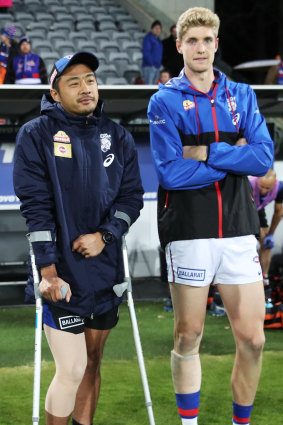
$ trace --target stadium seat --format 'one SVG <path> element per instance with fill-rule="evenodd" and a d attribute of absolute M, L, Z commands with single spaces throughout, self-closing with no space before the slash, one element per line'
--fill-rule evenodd
<path fill-rule="evenodd" d="M 140 31 L 140 29 L 137 23 L 133 22 L 129 22 L 125 21 L 119 23 L 119 27 L 122 31 L 129 32 L 134 34 L 135 32 Z"/>
<path fill-rule="evenodd" d="M 95 55 L 96 55 L 99 61 L 99 65 L 106 65 L 108 62 L 108 60 L 104 53 L 100 51 L 95 51 Z"/>
<path fill-rule="evenodd" d="M 127 80 L 129 84 L 134 84 L 137 77 L 139 77 L 141 74 L 141 70 L 139 66 L 135 64 L 127 66 L 129 67 L 124 72 L 123 77 Z"/>
<path fill-rule="evenodd" d="M 120 50 L 120 46 L 119 48 L 118 42 L 117 44 L 114 40 L 112 41 L 104 41 L 102 40 L 100 44 L 100 48 L 105 54 L 105 55 L 109 56 L 109 53 L 112 52 L 119 52 Z"/>
<path fill-rule="evenodd" d="M 78 5 L 78 1 L 76 0 L 61 0 L 62 4 L 70 8 L 70 6 L 76 6 Z M 81 7 L 80 8 L 81 10 Z"/>
<path fill-rule="evenodd" d="M 52 5 L 59 5 L 60 7 L 60 1 L 58 0 L 43 0 L 43 4 L 47 7 L 47 10 L 49 6 Z"/>
<path fill-rule="evenodd" d="M 52 25 L 50 25 L 49 31 L 58 31 L 56 30 L 64 31 L 67 38 L 67 34 L 72 30 L 72 24 L 71 26 L 70 22 L 53 22 Z"/>
<path fill-rule="evenodd" d="M 112 77 L 116 78 L 119 77 L 119 76 L 116 69 L 114 65 L 110 64 L 106 65 L 100 65 L 96 72 L 97 77 L 105 79 L 108 77 Z"/>
<path fill-rule="evenodd" d="M 90 13 L 91 13 L 95 15 L 99 13 L 105 13 L 105 9 L 104 7 L 92 4 L 92 5 L 88 7 L 89 14 Z"/>
<path fill-rule="evenodd" d="M 97 83 L 100 87 L 100 85 L 104 85 L 104 82 L 102 78 L 97 77 L 96 79 L 97 81 Z"/>
<path fill-rule="evenodd" d="M 72 25 L 74 23 L 75 19 L 73 15 L 69 13 L 57 13 L 55 17 L 56 22 L 68 22 Z"/>
<path fill-rule="evenodd" d="M 30 39 L 32 43 L 32 44 L 36 41 L 42 40 L 46 40 L 46 32 L 41 30 L 35 29 L 30 30 L 26 31 L 26 34 Z"/>
<path fill-rule="evenodd" d="M 89 21 L 94 22 L 94 16 L 93 18 L 92 14 L 84 13 L 85 12 L 82 12 L 74 14 L 74 17 L 75 21 Z"/>
<path fill-rule="evenodd" d="M 31 31 L 36 30 L 41 31 L 43 32 L 43 36 L 46 32 L 46 27 L 41 24 L 40 22 L 35 22 L 33 21 L 29 23 L 26 28 L 27 31 Z M 15 24 L 18 25 L 18 24 L 19 23 Z"/>
<path fill-rule="evenodd" d="M 67 33 L 66 29 L 55 29 L 57 30 L 49 31 L 47 35 L 47 39 L 51 42 L 52 45 L 54 45 L 54 42 L 59 40 L 63 41 L 67 39 L 67 37 L 66 33 Z"/>
<path fill-rule="evenodd" d="M 116 18 L 118 13 L 124 13 L 123 8 L 117 5 L 114 6 L 110 5 L 108 7 L 107 5 L 107 10 L 109 14 L 110 14 Z"/>
<path fill-rule="evenodd" d="M 108 33 L 96 32 L 95 31 L 90 34 L 90 39 L 93 40 L 96 46 L 100 46 L 102 40 L 103 41 L 110 41 L 110 35 Z"/>
<path fill-rule="evenodd" d="M 118 23 L 123 22 L 130 22 L 130 23 L 134 22 L 133 18 L 128 14 L 124 12 L 124 13 L 120 11 L 119 13 L 115 14 L 115 19 Z"/>
<path fill-rule="evenodd" d="M 143 56 L 142 52 L 134 51 L 132 55 L 132 63 L 138 65 L 141 69 L 142 64 L 142 60 Z"/>
<path fill-rule="evenodd" d="M 147 33 L 145 33 L 141 31 L 137 31 L 133 33 L 133 39 L 138 42 L 139 42 L 142 47 L 142 43 L 144 38 L 146 34 Z"/>
<path fill-rule="evenodd" d="M 36 53 L 48 52 L 52 52 L 53 51 L 53 47 L 49 40 L 35 40 L 33 41 L 32 42 L 32 50 Z"/>
<path fill-rule="evenodd" d="M 89 40 L 80 40 L 82 41 L 78 41 L 77 46 L 78 50 L 84 51 L 88 51 L 92 52 L 97 51 L 97 47 L 94 42 L 95 41 Z"/>
<path fill-rule="evenodd" d="M 78 42 L 83 40 L 85 41 L 89 41 L 89 37 L 84 33 L 81 31 L 70 31 L 68 34 L 68 39 L 69 39 L 73 42 L 76 47 L 78 47 Z"/>
<path fill-rule="evenodd" d="M 108 85 L 127 85 L 128 83 L 126 79 L 122 77 L 115 78 L 113 77 L 107 77 L 105 82 L 107 86 Z"/>
<path fill-rule="evenodd" d="M 74 16 L 78 13 L 82 13 L 83 11 L 83 10 L 82 6 L 78 6 L 77 2 L 76 4 L 74 4 L 68 5 L 69 12 L 73 14 Z M 67 8 L 67 5 L 66 6 Z"/>
<path fill-rule="evenodd" d="M 53 51 L 51 52 L 43 52 L 41 56 L 44 61 L 53 61 L 53 65 L 59 58 L 60 60 L 60 56 L 57 52 Z"/>
<path fill-rule="evenodd" d="M 55 51 L 59 52 L 60 56 L 62 57 L 75 51 L 76 49 L 76 48 L 71 40 L 55 40 L 54 43 L 54 47 L 53 47 Z M 65 52 L 69 52 L 70 53 L 65 53 Z"/>
<path fill-rule="evenodd" d="M 141 47 L 139 43 L 136 41 L 127 41 L 127 40 L 122 42 L 121 51 L 126 51 L 130 57 L 131 56 L 132 56 L 134 52 L 139 52 L 141 51 Z"/>
<path fill-rule="evenodd" d="M 23 25 L 24 28 L 26 29 L 30 23 L 34 22 L 34 17 L 31 13 L 25 12 L 15 12 L 14 16 L 16 21 Z M 0 14 L 0 22 L 2 22 L 2 19 Z M 8 17 L 6 17 L 6 22 L 8 19 Z M 15 22 L 15 25 L 17 25 L 17 22 Z M 5 26 L 6 28 L 6 25 Z"/>
<path fill-rule="evenodd" d="M 95 31 L 94 23 L 89 21 L 83 22 L 85 21 L 80 21 L 76 23 L 76 30 L 78 31 L 82 31 L 87 33 L 90 34 L 94 31 Z"/>
<path fill-rule="evenodd" d="M 35 15 L 35 20 L 45 26 L 48 27 L 51 25 L 54 20 L 54 18 L 52 14 L 51 13 L 47 13 L 37 12 L 33 15 Z"/>
<path fill-rule="evenodd" d="M 68 13 L 68 11 L 67 7 L 63 6 L 54 5 L 50 5 L 48 8 L 50 12 L 54 15 L 58 14 L 59 13 Z"/>
<path fill-rule="evenodd" d="M 34 6 L 36 7 L 37 5 L 41 5 L 41 1 L 39 0 L 25 0 L 24 2 L 26 6 L 30 7 L 34 7 Z"/>
<path fill-rule="evenodd" d="M 111 38 L 117 42 L 119 44 L 123 42 L 124 41 L 132 41 L 132 38 L 130 34 L 125 32 L 122 32 L 116 31 L 112 33 Z"/>
<path fill-rule="evenodd" d="M 109 22 L 114 23 L 114 18 L 110 15 L 109 14 L 104 12 L 105 13 L 96 13 L 95 16 L 95 21 L 99 23 L 104 22 Z"/>
<path fill-rule="evenodd" d="M 81 3 L 83 7 L 86 7 L 93 6 L 94 2 L 93 0 L 81 0 Z"/>
<path fill-rule="evenodd" d="M 108 57 L 109 61 L 109 63 L 114 65 L 117 68 L 119 76 L 123 77 L 124 72 L 128 67 L 131 62 L 131 57 L 130 59 L 126 52 L 110 52 Z"/>
<path fill-rule="evenodd" d="M 114 22 L 108 21 L 101 21 L 103 22 L 99 22 L 99 30 L 102 31 L 106 31 L 110 33 L 110 36 L 112 36 L 112 33 L 117 31 L 117 28 Z"/>

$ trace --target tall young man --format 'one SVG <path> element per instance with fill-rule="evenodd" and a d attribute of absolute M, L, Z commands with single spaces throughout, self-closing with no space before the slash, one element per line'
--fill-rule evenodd
<path fill-rule="evenodd" d="M 106 117 L 103 111 L 103 104 L 99 99 L 95 71 L 98 67 L 98 60 L 92 53 L 79 52 L 72 56 L 65 57 L 57 61 L 50 76 L 51 87 L 50 95 L 43 97 L 40 117 L 25 124 L 19 131 L 15 155 L 14 182 L 15 191 L 21 202 L 21 211 L 26 219 L 31 238 L 37 266 L 40 270 L 42 279 L 39 288 L 44 300 L 43 320 L 45 333 L 56 364 L 56 374 L 48 390 L 45 404 L 47 425 L 67 425 L 72 413 L 74 425 L 91 425 L 100 390 L 100 364 L 105 343 L 110 331 L 118 321 L 118 307 L 122 300 L 113 292 L 113 286 L 123 281 L 123 265 L 121 247 L 121 237 L 138 217 L 143 204 L 142 198 L 143 192 L 133 138 L 124 128 Z M 62 300 L 60 288 L 64 285 L 68 287 L 67 299 Z"/>
<path fill-rule="evenodd" d="M 259 222 L 247 175 L 263 176 L 267 171 L 273 160 L 273 143 L 268 132 L 265 121 L 259 111 L 255 94 L 249 86 L 229 81 L 225 75 L 213 68 L 213 62 L 218 43 L 219 17 L 210 10 L 196 7 L 188 10 L 181 15 L 177 23 L 177 50 L 183 54 L 184 68 L 179 77 L 171 79 L 152 96 L 148 109 L 153 157 L 160 184 L 158 196 L 158 225 L 161 244 L 166 250 L 167 265 L 175 318 L 174 348 L 171 354 L 172 375 L 180 417 L 183 425 L 197 425 L 198 419 L 201 379 L 201 368 L 199 350 L 205 320 L 207 299 L 210 282 L 217 284 L 229 318 L 236 345 L 236 353 L 232 376 L 233 410 L 233 424 L 248 424 L 260 376 L 264 337 L 263 326 L 265 307 L 262 275 L 257 253 L 255 235 L 259 235 Z"/>

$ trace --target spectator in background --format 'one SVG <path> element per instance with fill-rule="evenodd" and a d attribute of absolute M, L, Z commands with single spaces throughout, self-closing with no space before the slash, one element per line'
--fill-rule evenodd
<path fill-rule="evenodd" d="M 12 25 L 1 31 L 0 62 L 0 84 L 4 84 L 5 74 L 6 76 L 7 66 L 8 60 L 19 54 L 19 52 L 18 45 L 14 39 L 16 32 L 16 26 Z"/>
<path fill-rule="evenodd" d="M 13 3 L 13 1 L 11 0 L 0 0 L 0 13 L 6 13 L 8 12 L 8 8 L 12 7 Z"/>
<path fill-rule="evenodd" d="M 8 61 L 6 77 L 5 78 L 5 84 L 19 84 L 23 85 L 32 84 L 32 85 L 39 84 L 46 84 L 48 83 L 46 67 L 42 59 L 38 55 L 31 52 L 31 41 L 26 35 L 22 35 L 19 40 L 19 44 L 20 54 L 12 59 L 14 60 Z"/>
<path fill-rule="evenodd" d="M 176 44 L 177 33 L 176 32 L 176 25 L 172 25 L 170 28 L 170 36 L 162 41 L 163 45 L 163 53 L 162 64 L 164 68 L 169 69 L 172 77 L 177 77 L 184 66 L 183 56 L 177 51 Z"/>
<path fill-rule="evenodd" d="M 155 84 L 159 77 L 159 72 L 162 60 L 163 49 L 163 45 L 159 37 L 162 27 L 160 21 L 157 20 L 152 23 L 151 27 L 151 31 L 144 37 L 142 50 L 143 56 L 142 67 L 143 71 L 143 75 L 145 84 Z"/>
<path fill-rule="evenodd" d="M 249 180 L 252 187 L 255 203 L 258 211 L 260 222 L 260 246 L 259 255 L 263 276 L 263 281 L 265 286 L 269 286 L 269 279 L 268 275 L 271 259 L 271 251 L 274 246 L 274 234 L 277 227 L 281 220 L 283 211 L 282 203 L 283 201 L 283 182 L 277 180 L 275 171 L 271 168 L 266 175 L 262 177 L 249 177 Z M 264 208 L 274 200 L 274 210 L 270 227 L 268 224 Z"/>
<path fill-rule="evenodd" d="M 156 84 L 163 83 L 161 84 L 166 84 L 172 77 L 172 76 L 169 70 L 167 69 L 163 69 L 160 71 L 160 75 L 159 78 L 156 83 Z"/>
<path fill-rule="evenodd" d="M 277 59 L 280 59 L 280 61 L 278 64 L 278 65 L 271 66 L 268 71 L 265 79 L 264 84 L 271 85 L 283 85 L 283 62 L 280 56 L 277 57 Z"/>

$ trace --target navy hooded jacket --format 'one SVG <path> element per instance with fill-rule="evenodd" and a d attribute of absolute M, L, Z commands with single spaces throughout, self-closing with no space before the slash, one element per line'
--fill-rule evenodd
<path fill-rule="evenodd" d="M 128 229 L 128 221 L 132 224 L 138 217 L 143 204 L 143 190 L 140 177 L 136 151 L 133 139 L 129 132 L 106 117 L 100 101 L 92 117 L 70 115 L 48 95 L 42 97 L 41 116 L 23 125 L 18 133 L 15 153 L 14 174 L 14 184 L 15 192 L 21 201 L 21 211 L 26 220 L 29 232 L 49 230 L 53 236 L 53 242 L 34 242 L 33 247 L 37 266 L 40 268 L 55 263 L 58 276 L 70 284 L 72 295 L 70 302 L 58 301 L 56 305 L 84 317 L 102 314 L 119 304 L 122 299 L 117 297 L 112 289 L 114 285 L 123 281 L 123 266 L 121 248 L 121 237 Z M 73 241 L 81 235 L 96 232 L 99 228 L 111 231 L 115 238 L 114 242 L 104 248 L 100 255 L 87 259 L 71 249 Z"/>

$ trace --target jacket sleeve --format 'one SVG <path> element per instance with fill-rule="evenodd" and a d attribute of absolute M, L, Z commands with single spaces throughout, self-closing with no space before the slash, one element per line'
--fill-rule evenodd
<path fill-rule="evenodd" d="M 244 136 L 247 140 L 248 144 L 243 146 L 232 146 L 224 142 L 216 143 L 211 143 L 210 148 L 209 157 L 207 163 L 216 169 L 239 175 L 246 175 L 261 176 L 265 175 L 272 164 L 273 160 L 273 142 L 270 137 L 264 117 L 260 114 L 255 94 L 253 90 L 249 87 L 245 121 L 245 125 Z"/>
<path fill-rule="evenodd" d="M 143 195 L 144 191 L 142 186 L 138 161 L 137 154 L 133 138 L 128 131 L 124 130 L 123 140 L 119 140 L 119 143 L 123 143 L 124 149 L 124 166 L 123 175 L 118 194 L 113 204 L 107 217 L 100 224 L 99 228 L 109 230 L 117 239 L 127 232 L 130 226 L 136 221 L 140 214 L 140 211 L 143 207 Z"/>
<path fill-rule="evenodd" d="M 153 62 L 152 53 L 152 48 L 151 41 L 149 34 L 144 37 L 142 49 L 143 57 L 143 65 L 146 66 L 152 66 Z"/>
<path fill-rule="evenodd" d="M 16 148 L 15 152 L 13 177 L 14 179 L 14 190 L 21 202 L 21 211 L 26 220 L 27 226 L 29 232 L 49 231 L 52 235 L 52 241 L 48 242 L 33 242 L 33 247 L 36 263 L 38 267 L 43 267 L 57 262 L 55 235 L 56 235 L 56 228 L 54 216 L 54 204 L 49 176 L 44 159 L 44 154 L 40 149 L 40 141 L 33 135 L 35 132 L 25 125 L 20 130 L 17 136 Z"/>
<path fill-rule="evenodd" d="M 226 177 L 226 172 L 218 170 L 202 162 L 183 158 L 183 146 L 177 129 L 167 109 L 162 100 L 158 99 L 154 95 L 150 101 L 148 109 L 148 115 L 150 127 L 150 135 L 152 155 L 158 177 L 159 182 L 162 187 L 167 190 L 174 190 L 195 189 L 209 185 Z"/>

